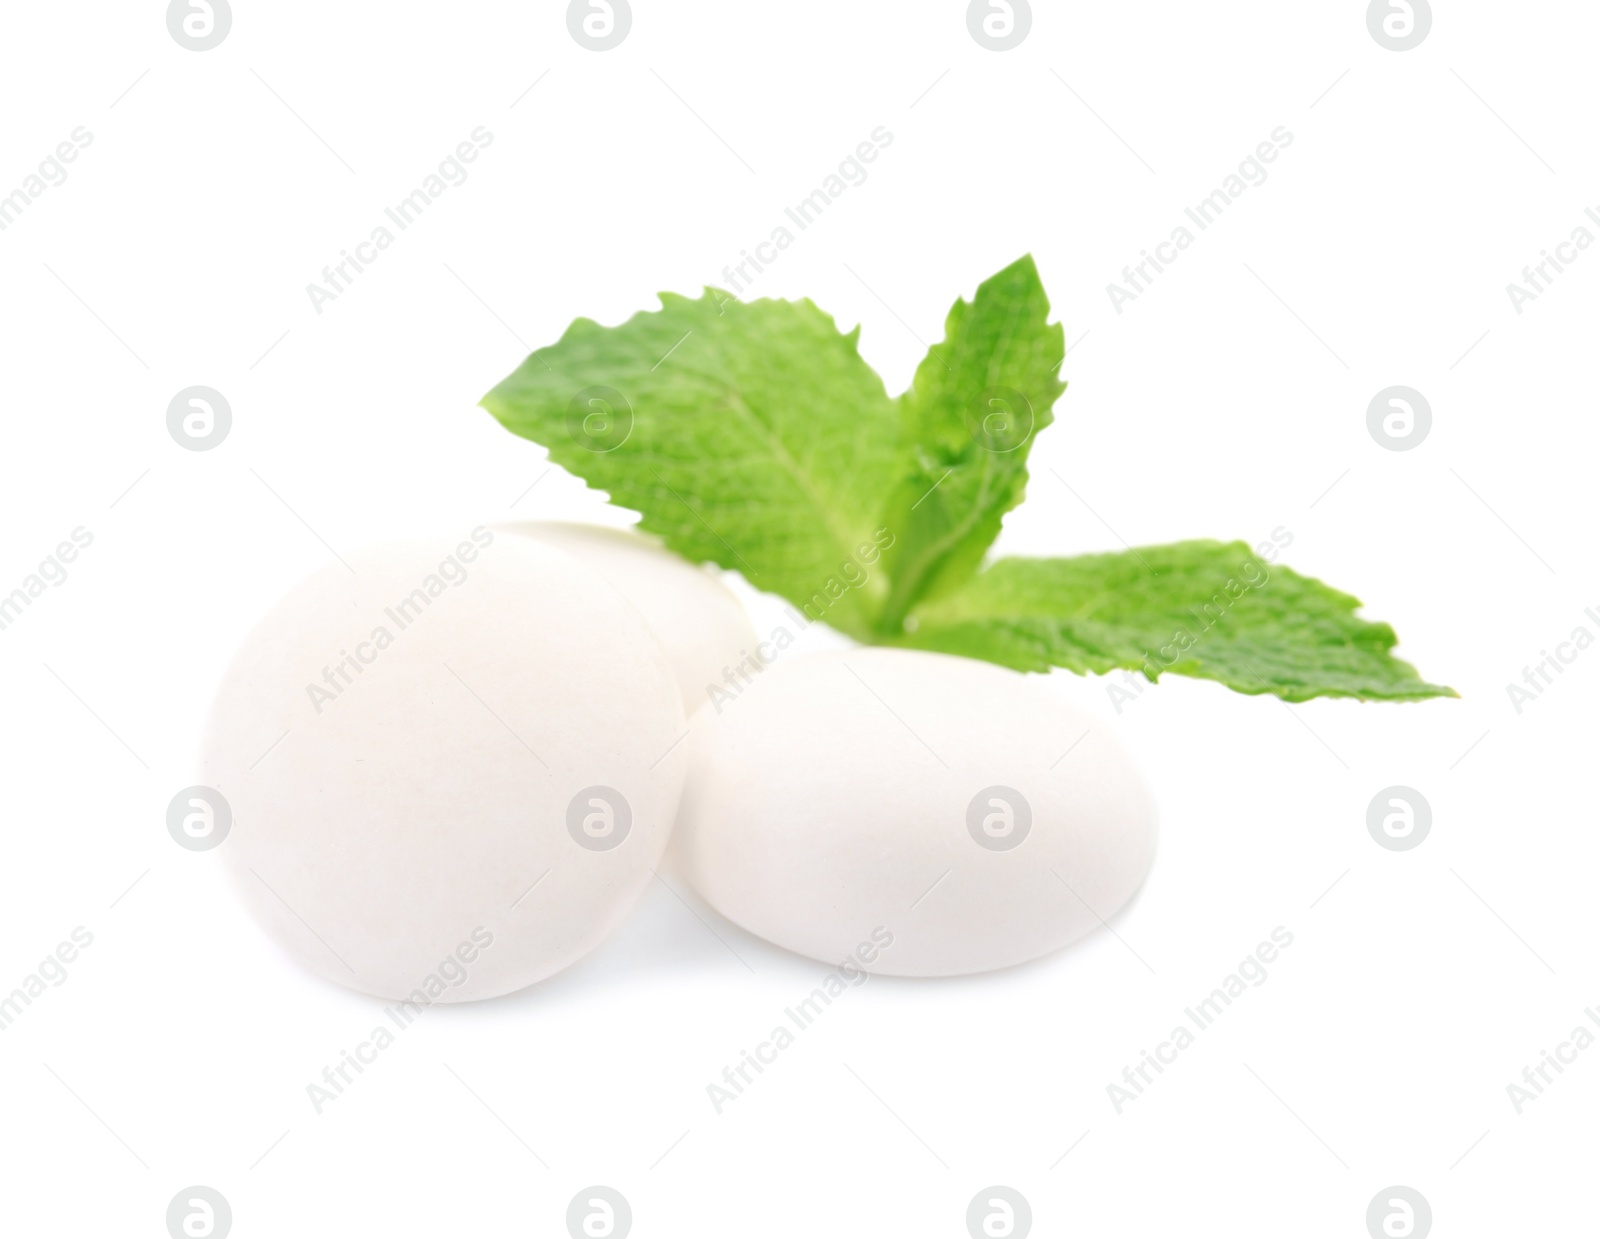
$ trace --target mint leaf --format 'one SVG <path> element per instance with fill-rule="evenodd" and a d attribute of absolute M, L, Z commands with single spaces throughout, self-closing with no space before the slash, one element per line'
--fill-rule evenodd
<path fill-rule="evenodd" d="M 1456 695 L 1452 689 L 1423 682 L 1413 667 L 1390 654 L 1398 638 L 1388 625 L 1357 619 L 1358 599 L 1283 567 L 1270 567 L 1245 544 L 1204 540 L 1062 559 L 1007 558 L 996 561 L 956 593 L 916 609 L 911 628 L 894 643 L 984 659 L 1029 672 L 1061 667 L 1078 672 L 1140 671 L 1153 681 L 1162 671 L 1214 680 L 1242 693 L 1270 693 L 1292 703 L 1321 696 L 1400 700 Z"/>
<path fill-rule="evenodd" d="M 662 293 L 660 311 L 640 313 L 613 329 L 578 318 L 555 345 L 537 351 L 482 399 L 483 405 L 511 431 L 547 446 L 551 459 L 641 515 L 641 525 L 687 559 L 739 570 L 755 587 L 776 593 L 847 633 L 865 639 L 887 589 L 880 573 L 864 571 L 893 534 L 880 534 L 884 499 L 905 473 L 893 404 L 878 377 L 857 352 L 858 329 L 845 335 L 810 300 L 741 302 L 710 288 L 698 300 Z"/>
<path fill-rule="evenodd" d="M 947 316 L 945 339 L 919 364 L 912 387 L 898 401 L 903 433 L 910 452 L 911 468 L 888 501 L 884 524 L 895 533 L 896 543 L 885 558 L 890 590 L 877 626 L 880 634 L 895 634 L 916 602 L 952 589 L 970 576 L 999 532 L 1003 515 L 1021 501 L 1027 478 L 1026 459 L 1035 435 L 1052 422 L 1051 406 L 1066 386 L 1057 376 L 1064 352 L 1062 328 L 1047 323 L 1049 304 L 1031 256 L 1025 256 L 980 285 L 971 304 L 958 299 Z"/>
<path fill-rule="evenodd" d="M 971 304 L 958 299 L 947 318 L 945 339 L 920 364 L 911 389 L 893 402 L 857 350 L 858 329 L 845 335 L 811 301 L 743 303 L 710 288 L 698 300 L 662 293 L 662 306 L 610 329 L 581 318 L 484 397 L 483 404 L 510 430 L 547 446 L 551 459 L 641 515 L 641 527 L 693 562 L 716 562 L 861 641 L 944 651 L 1033 671 L 1174 673 L 1212 679 L 1244 693 L 1271 693 L 1291 702 L 1326 696 L 1400 700 L 1456 695 L 1391 655 L 1397 638 L 1390 626 L 1357 618 L 1358 600 L 1286 568 L 1270 568 L 1243 544 L 1199 541 L 1067 559 L 1004 559 L 978 570 L 1006 515 L 1024 496 L 1027 452 L 1064 387 L 1057 374 L 1065 349 L 1032 261 L 1027 256 L 981 284 Z"/>

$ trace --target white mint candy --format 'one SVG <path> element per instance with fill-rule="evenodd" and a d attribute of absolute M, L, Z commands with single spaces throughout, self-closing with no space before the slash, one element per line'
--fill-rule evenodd
<path fill-rule="evenodd" d="M 495 527 L 536 539 L 567 551 L 611 582 L 640 612 L 663 645 L 678 679 L 687 713 L 706 703 L 712 685 L 726 688 L 725 671 L 738 667 L 757 646 L 758 638 L 741 603 L 710 570 L 694 566 L 640 533 L 584 524 L 556 522 L 524 522 Z"/>
<path fill-rule="evenodd" d="M 560 550 L 479 527 L 466 536 L 379 545 L 331 565 L 296 586 L 249 635 L 219 687 L 203 740 L 200 782 L 221 792 L 232 812 L 232 827 L 219 848 L 251 913 L 293 957 L 325 979 L 385 998 L 460 1001 L 503 995 L 546 978 L 594 949 L 618 926 L 650 880 L 668 839 L 684 776 L 684 714 L 668 658 L 636 609 L 611 585 Z"/>
<path fill-rule="evenodd" d="M 1045 680 L 965 658 L 898 649 L 860 648 L 770 665 L 738 698 L 693 719 L 691 768 L 672 848 L 684 879 L 723 916 L 777 945 L 830 964 L 851 958 L 868 972 L 908 976 L 960 975 L 1006 967 L 1050 953 L 1099 926 L 1137 891 L 1154 858 L 1157 812 L 1133 763 L 1105 724 L 1067 703 Z"/>

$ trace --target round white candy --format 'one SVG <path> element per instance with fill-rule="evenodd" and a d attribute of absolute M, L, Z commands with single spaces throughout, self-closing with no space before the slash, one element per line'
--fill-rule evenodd
<path fill-rule="evenodd" d="M 724 672 L 740 665 L 757 646 L 758 638 L 741 603 L 710 570 L 694 566 L 642 534 L 598 526 L 558 522 L 523 522 L 497 527 L 565 549 L 611 582 L 639 610 L 666 650 L 681 688 L 685 710 L 690 713 L 707 702 L 711 685 L 725 685 Z"/>
<path fill-rule="evenodd" d="M 614 587 L 561 551 L 479 527 L 468 536 L 382 545 L 348 557 L 303 581 L 266 615 L 238 652 L 217 694 L 202 743 L 201 780 L 224 796 L 234 821 L 221 846 L 245 904 L 269 933 L 312 972 L 366 993 L 421 1002 L 484 999 L 528 986 L 576 961 L 607 938 L 642 892 L 666 845 L 684 777 L 684 712 L 667 658 L 642 618 Z"/>
<path fill-rule="evenodd" d="M 1071 706 L 1044 681 L 979 661 L 916 651 L 864 647 L 771 665 L 739 698 L 695 715 L 692 726 L 693 757 L 672 849 L 684 878 L 721 914 L 773 943 L 828 963 L 851 959 L 869 972 L 907 976 L 959 975 L 1001 968 L 1047 954 L 1101 925 L 1136 891 L 1153 861 L 1157 811 L 1131 761 L 1103 723 Z"/>

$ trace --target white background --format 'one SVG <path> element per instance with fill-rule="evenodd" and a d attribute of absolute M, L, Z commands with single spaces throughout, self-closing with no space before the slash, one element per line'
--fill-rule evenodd
<path fill-rule="evenodd" d="M 1593 541 L 1595 251 L 1517 314 L 1505 288 L 1598 204 L 1594 5 L 1441 3 L 1422 46 L 1397 54 L 1369 37 L 1362 3 L 1038 4 L 1027 41 L 1005 54 L 977 46 L 960 3 L 689 4 L 639 0 L 624 44 L 595 54 L 568 37 L 562 4 L 235 4 L 233 31 L 215 51 L 184 51 L 145 3 L 6 6 L 0 42 L 0 194 L 14 189 L 78 125 L 94 142 L 0 237 L 0 591 L 9 592 L 77 525 L 94 543 L 0 639 L 5 857 L 0 873 L 0 991 L 10 990 L 80 924 L 95 942 L 0 1038 L 0 1210 L 8 1233 L 159 1235 L 174 1192 L 206 1183 L 232 1202 L 235 1235 L 560 1235 L 573 1193 L 602 1182 L 630 1199 L 636 1236 L 962 1236 L 972 1195 L 998 1182 L 1029 1198 L 1036 1234 L 1362 1236 L 1374 1193 L 1403 1183 L 1431 1201 L 1436 1235 L 1571 1233 L 1592 1200 L 1600 1048 L 1586 1053 L 1518 1116 L 1505 1089 L 1600 1002 L 1594 917 L 1593 650 L 1518 715 L 1505 688 L 1600 605 Z M 215 855 L 181 851 L 164 830 L 166 802 L 188 783 L 208 697 L 241 636 L 285 588 L 341 551 L 403 531 L 457 529 L 505 515 L 627 521 L 474 405 L 484 391 L 579 314 L 609 323 L 714 281 L 880 124 L 894 144 L 763 277 L 752 295 L 808 297 L 862 333 L 861 351 L 899 392 L 955 297 L 1031 250 L 1072 348 L 1057 423 L 1037 442 L 1028 504 L 1008 519 L 999 550 L 1062 554 L 1194 537 L 1295 538 L 1284 561 L 1354 593 L 1402 634 L 1401 654 L 1463 697 L 1417 705 L 1285 704 L 1170 678 L 1115 715 L 1102 682 L 1057 674 L 1062 689 L 1111 721 L 1146 769 L 1163 811 L 1162 851 L 1147 885 L 1107 932 L 1032 966 L 955 982 L 877 980 L 853 990 L 720 1117 L 705 1092 L 823 973 L 657 885 L 618 941 L 533 992 L 429 1015 L 319 1117 L 304 1088 L 375 1024 L 381 1004 L 302 975 L 235 908 Z M 1116 1114 L 1105 1088 L 1279 924 L 1295 944 L 1140 1100 Z M 479 125 L 494 135 L 469 175 L 319 316 L 304 290 Z M 1280 125 L 1295 138 L 1273 166 L 1148 292 L 1116 314 L 1105 288 Z M 186 452 L 166 432 L 167 401 L 193 383 L 225 393 L 235 424 L 220 448 Z M 1423 391 L 1435 423 L 1415 451 L 1387 452 L 1366 431 L 1367 401 L 1391 383 Z M 1423 846 L 1394 854 L 1367 835 L 1367 802 L 1392 783 L 1421 790 L 1435 815 Z"/>

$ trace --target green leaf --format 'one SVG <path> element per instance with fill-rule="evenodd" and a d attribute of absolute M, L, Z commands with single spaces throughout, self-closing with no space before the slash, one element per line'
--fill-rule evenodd
<path fill-rule="evenodd" d="M 1022 670 L 1041 671 L 1058 666 L 1078 672 L 1141 671 L 1153 681 L 1164 671 L 1214 680 L 1242 693 L 1270 693 L 1292 702 L 1321 696 L 1400 700 L 1456 695 L 1452 689 L 1424 682 L 1413 667 L 1390 654 L 1398 638 L 1388 625 L 1357 619 L 1358 599 L 1283 567 L 1271 567 L 1244 544 L 1199 540 L 1114 553 L 1058 559 L 1009 558 L 996 561 L 956 593 L 916 609 L 910 630 L 894 643 L 989 660 Z"/>
<path fill-rule="evenodd" d="M 612 328 L 578 318 L 555 345 L 538 350 L 482 400 L 509 430 L 545 445 L 554 461 L 642 515 L 641 525 L 687 559 L 739 570 L 755 587 L 776 593 L 850 635 L 866 638 L 887 589 L 880 573 L 864 573 L 858 565 L 878 558 L 884 499 L 905 473 L 894 409 L 880 379 L 856 351 L 859 329 L 846 335 L 809 300 L 742 302 L 710 288 L 698 300 L 662 293 L 662 307 Z"/>
<path fill-rule="evenodd" d="M 1297 702 L 1324 695 L 1399 700 L 1452 695 L 1391 655 L 1397 638 L 1390 626 L 1358 619 L 1358 600 L 1286 568 L 1272 568 L 1243 544 L 1198 541 L 1069 559 L 1004 559 L 978 570 L 1006 515 L 1024 496 L 1027 453 L 1062 390 L 1063 330 L 1048 323 L 1049 306 L 1031 258 L 1025 257 L 980 285 L 972 302 L 957 301 L 947 319 L 945 340 L 920 364 L 911 389 L 893 402 L 857 350 L 858 330 L 845 335 L 809 301 L 744 303 L 709 288 L 699 300 L 663 293 L 661 307 L 610 329 L 579 318 L 555 345 L 537 351 L 482 401 L 508 429 L 547 446 L 551 459 L 641 515 L 641 527 L 693 562 L 713 561 L 862 641 L 940 650 L 1027 670 L 1175 672 Z"/>
<path fill-rule="evenodd" d="M 1057 376 L 1064 352 L 1062 328 L 1047 322 L 1049 304 L 1031 256 L 1025 256 L 980 285 L 971 304 L 958 299 L 947 316 L 945 341 L 931 349 L 916 371 L 912 388 L 897 401 L 912 468 L 889 499 L 884 522 L 897 539 L 884 560 L 891 588 L 877 627 L 882 635 L 894 635 L 915 603 L 957 587 L 973 573 L 999 532 L 1003 515 L 1021 501 L 1027 480 L 1026 459 L 1035 435 L 1052 422 L 1052 404 L 1066 387 Z"/>

